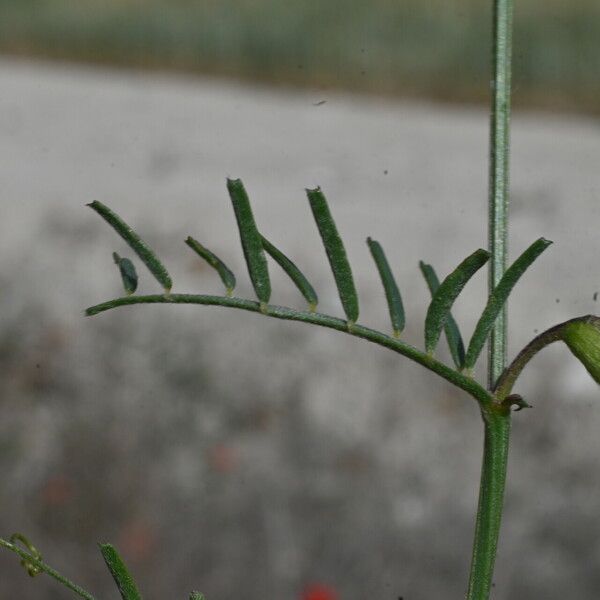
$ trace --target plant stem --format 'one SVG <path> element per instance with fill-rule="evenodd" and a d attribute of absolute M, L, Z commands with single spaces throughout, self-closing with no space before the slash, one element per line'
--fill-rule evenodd
<path fill-rule="evenodd" d="M 489 249 L 491 254 L 489 277 L 489 291 L 490 295 L 506 271 L 507 257 L 509 177 L 509 141 L 512 41 L 513 0 L 493 0 L 492 97 L 490 135 L 489 205 Z M 467 600 L 488 600 L 490 592 L 502 514 L 510 431 L 510 408 L 499 407 L 495 402 L 493 406 L 482 407 L 484 426 L 484 451 L 482 465 L 479 499 Z M 491 330 L 488 359 L 488 384 L 491 391 L 506 366 L 507 329 L 506 324 L 506 307 L 502 308 Z"/>
<path fill-rule="evenodd" d="M 3 547 L 15 553 L 25 561 L 37 567 L 44 572 L 67 588 L 74 592 L 85 600 L 95 600 L 93 596 L 82 588 L 65 577 L 39 559 L 14 544 L 3 539 L 0 539 L 0 547 Z"/>
<path fill-rule="evenodd" d="M 490 136 L 489 207 L 489 248 L 491 255 L 489 277 L 489 289 L 491 293 L 502 277 L 506 269 L 507 259 L 508 204 L 509 192 L 509 138 L 511 78 L 512 31 L 513 0 L 494 0 L 492 69 L 493 73 Z M 488 382 L 490 390 L 506 366 L 506 308 L 503 308 L 492 329 L 489 349 Z"/>
<path fill-rule="evenodd" d="M 488 600 L 490 592 L 502 513 L 509 443 L 510 425 L 510 410 L 499 411 L 496 406 L 490 409 L 482 409 L 484 424 L 484 451 L 481 475 L 480 490 L 469 584 L 466 600 Z"/>

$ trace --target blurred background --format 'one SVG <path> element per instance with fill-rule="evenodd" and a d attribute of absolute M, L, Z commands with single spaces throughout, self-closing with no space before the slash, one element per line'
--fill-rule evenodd
<path fill-rule="evenodd" d="M 17 55 L 148 69 L 174 70 L 203 75 L 210 74 L 270 84 L 300 87 L 310 85 L 402 97 L 423 97 L 462 102 L 487 102 L 489 85 L 489 38 L 491 30 L 490 3 L 476 0 L 371 0 L 329 0 L 325 2 L 262 0 L 80 0 L 1 0 L 0 51 Z M 517 105 L 598 112 L 600 56 L 600 5 L 592 0 L 524 0 L 515 4 L 515 98 Z"/>
<path fill-rule="evenodd" d="M 295 260 L 317 288 L 322 312 L 342 313 L 303 188 L 322 185 L 344 238 L 359 288 L 362 324 L 388 329 L 384 295 L 364 241 L 368 234 L 382 242 L 402 290 L 407 314 L 406 340 L 420 347 L 428 293 L 417 269 L 420 258 L 433 264 L 442 278 L 473 249 L 486 245 L 490 3 L 470 0 L 277 2 L 271 0 L 203 1 L 0 0 L 0 473 L 0 535 L 28 534 L 49 563 L 103 599 L 118 597 L 95 542 L 113 541 L 129 564 L 148 600 L 187 598 L 191 589 L 200 589 L 208 599 L 342 600 L 462 598 L 467 578 L 481 454 L 481 419 L 471 399 L 399 356 L 337 333 L 219 308 L 160 306 L 124 308 L 92 318 L 82 317 L 85 307 L 122 294 L 111 252 L 134 258 L 125 244 L 85 204 L 97 198 L 115 209 L 154 247 L 172 273 L 176 292 L 223 293 L 217 276 L 182 243 L 191 234 L 224 258 L 238 275 L 237 295 L 253 298 L 225 185 L 226 176 L 244 179 L 262 232 Z M 542 234 L 555 242 L 519 284 L 511 299 L 509 355 L 513 356 L 539 331 L 574 316 L 598 312 L 599 135 L 600 7 L 589 0 L 523 0 L 516 5 L 514 120 L 512 142 L 511 259 Z M 493 598 L 596 599 L 599 587 L 600 415 L 597 386 L 563 347 L 549 348 L 528 367 L 517 389 L 535 408 L 515 414 L 505 513 Z M 12 554 L 0 552 L 0 598 L 62 600 L 73 596 L 43 575 L 30 580 Z M 482 272 L 467 288 L 453 310 L 467 340 L 485 302 L 486 282 Z M 302 307 L 302 299 L 273 264 L 273 303 Z M 142 293 L 159 291 L 150 275 L 136 259 Z M 438 355 L 450 360 L 442 343 Z"/>

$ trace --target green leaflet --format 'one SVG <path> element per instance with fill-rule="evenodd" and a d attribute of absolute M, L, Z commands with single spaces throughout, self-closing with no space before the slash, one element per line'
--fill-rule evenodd
<path fill-rule="evenodd" d="M 247 193 L 240 179 L 227 179 L 227 186 L 232 203 L 239 230 L 243 250 L 250 277 L 259 301 L 264 304 L 268 304 L 271 294 L 271 289 L 267 261 L 263 250 L 262 239 L 255 223 Z"/>
<path fill-rule="evenodd" d="M 138 276 L 134 265 L 130 259 L 121 257 L 115 252 L 113 252 L 113 260 L 119 269 L 124 289 L 128 296 L 136 291 L 138 283 Z"/>
<path fill-rule="evenodd" d="M 231 296 L 236 284 L 236 280 L 233 273 L 225 264 L 222 260 L 199 242 L 190 236 L 184 242 L 212 267 L 216 270 L 226 288 L 226 295 Z"/>
<path fill-rule="evenodd" d="M 463 365 L 465 356 L 465 349 L 461 334 L 458 325 L 449 310 L 444 327 L 445 333 L 449 348 L 451 354 L 455 365 L 457 369 L 461 369 Z M 419 266 L 433 298 L 440 284 L 434 268 L 430 265 L 420 261 Z"/>
<path fill-rule="evenodd" d="M 204 595 L 196 591 L 192 591 L 190 595 L 189 600 L 205 600 L 205 599 Z"/>
<path fill-rule="evenodd" d="M 134 581 L 122 559 L 115 548 L 109 544 L 100 544 L 100 549 L 104 559 L 116 583 L 123 600 L 141 600 L 141 596 Z"/>
<path fill-rule="evenodd" d="M 266 252 L 275 260 L 290 278 L 296 286 L 308 303 L 311 312 L 314 312 L 318 302 L 318 297 L 313 287 L 304 275 L 292 261 L 276 247 L 263 236 L 261 236 L 263 247 Z"/>
<path fill-rule="evenodd" d="M 164 287 L 166 293 L 170 292 L 172 285 L 172 281 L 166 269 L 159 259 L 146 243 L 115 213 L 105 205 L 98 201 L 87 204 L 100 215 L 129 245 L 133 249 L 157 280 Z"/>
<path fill-rule="evenodd" d="M 358 320 L 359 310 L 358 298 L 351 270 L 343 243 L 331 214 L 325 197 L 319 188 L 306 190 L 312 212 L 325 248 L 345 314 L 350 323 L 354 323 Z"/>
<path fill-rule="evenodd" d="M 367 243 L 378 270 L 384 289 L 388 305 L 390 317 L 395 337 L 399 337 L 405 326 L 405 314 L 401 295 L 385 254 L 379 242 L 367 237 Z"/>
<path fill-rule="evenodd" d="M 480 354 L 497 317 L 507 300 L 512 290 L 520 278 L 529 267 L 552 242 L 543 238 L 539 238 L 522 253 L 506 271 L 490 295 L 485 308 L 482 313 L 470 341 L 463 366 L 467 369 L 473 368 Z"/>
<path fill-rule="evenodd" d="M 428 308 L 425 323 L 425 350 L 431 354 L 435 350 L 441 331 L 447 320 L 452 305 L 468 281 L 489 259 L 490 253 L 482 249 L 478 249 L 459 264 L 454 271 L 447 276 L 436 291 Z"/>

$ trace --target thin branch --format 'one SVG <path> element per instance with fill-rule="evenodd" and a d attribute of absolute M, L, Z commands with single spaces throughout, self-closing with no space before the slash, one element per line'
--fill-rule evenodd
<path fill-rule="evenodd" d="M 140 304 L 193 304 L 229 307 L 263 314 L 270 317 L 313 324 L 347 333 L 352 336 L 364 339 L 394 351 L 418 363 L 468 393 L 483 406 L 489 405 L 493 399 L 490 393 L 473 379 L 458 372 L 407 343 L 378 331 L 335 317 L 323 314 L 297 310 L 290 308 L 272 305 L 261 306 L 259 302 L 242 298 L 205 295 L 181 294 L 130 296 L 114 299 L 88 308 L 84 313 L 89 317 L 114 308 Z"/>
<path fill-rule="evenodd" d="M 22 558 L 23 561 L 33 565 L 53 578 L 63 585 L 77 594 L 85 600 L 95 600 L 94 597 L 79 586 L 72 582 L 45 563 L 27 552 L 18 547 L 18 546 L 0 538 L 0 547 L 3 547 L 13 552 Z"/>
<path fill-rule="evenodd" d="M 525 367 L 529 362 L 537 353 L 548 345 L 557 341 L 563 340 L 563 335 L 566 328 L 570 325 L 576 323 L 587 323 L 598 321 L 598 318 L 593 315 L 580 316 L 558 324 L 541 333 L 526 345 L 519 353 L 498 379 L 494 392 L 496 398 L 496 402 L 501 402 L 510 394 L 517 379 Z"/>

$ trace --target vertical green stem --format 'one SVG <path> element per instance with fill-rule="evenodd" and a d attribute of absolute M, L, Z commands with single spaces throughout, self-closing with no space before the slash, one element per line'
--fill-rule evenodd
<path fill-rule="evenodd" d="M 509 137 L 511 81 L 512 34 L 513 0 L 494 0 L 492 69 L 493 73 L 490 136 L 489 207 L 489 249 L 491 253 L 489 283 L 490 293 L 497 284 L 506 270 L 507 256 L 508 205 L 509 189 Z M 491 390 L 506 365 L 506 309 L 504 308 L 498 317 L 492 330 L 489 349 L 488 383 Z"/>
<path fill-rule="evenodd" d="M 511 83 L 513 0 L 494 0 L 493 7 L 492 97 L 490 135 L 489 208 L 489 249 L 491 254 L 489 278 L 490 294 L 506 271 L 507 258 L 509 175 L 509 138 Z M 491 406 L 481 408 L 484 424 L 484 452 L 481 475 L 480 491 L 467 600 L 489 600 L 502 513 L 510 432 L 510 410 L 503 409 L 495 403 Z M 492 329 L 489 348 L 488 375 L 489 390 L 494 389 L 495 384 L 506 366 L 506 308 L 502 309 Z"/>
<path fill-rule="evenodd" d="M 501 522 L 508 455 L 510 427 L 510 411 L 483 409 L 484 431 L 484 452 L 481 476 L 479 500 L 467 600 L 488 600 L 492 583 L 494 565 Z"/>

